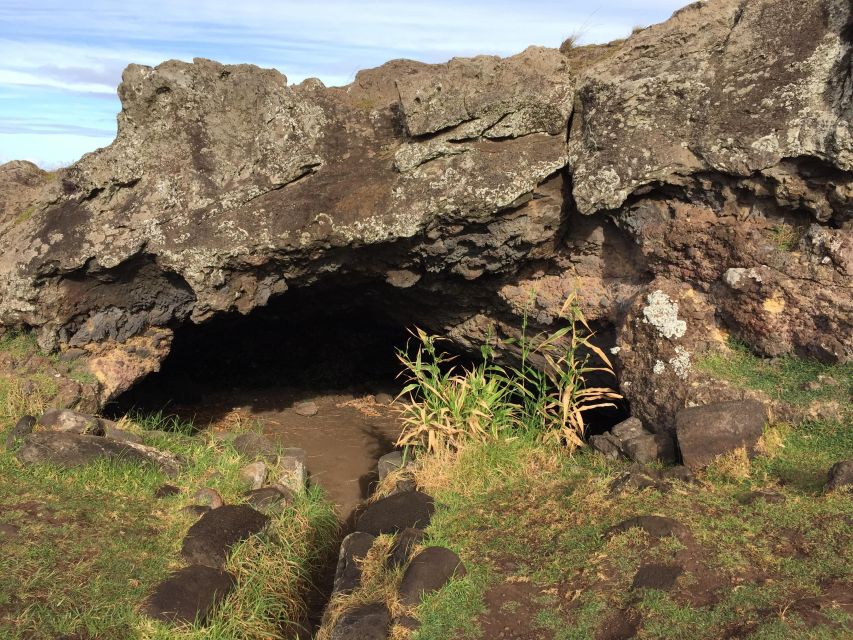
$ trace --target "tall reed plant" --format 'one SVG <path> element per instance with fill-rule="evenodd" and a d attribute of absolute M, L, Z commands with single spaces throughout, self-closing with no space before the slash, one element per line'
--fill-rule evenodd
<path fill-rule="evenodd" d="M 502 341 L 501 348 L 517 347 L 518 364 L 504 367 L 495 361 L 495 351 L 490 339 L 481 347 L 481 363 L 467 368 L 454 365 L 452 357 L 437 346 L 443 339 L 416 328 L 412 333 L 419 343 L 413 358 L 407 350 L 397 353 L 408 381 L 401 393 L 403 429 L 397 445 L 421 447 L 431 451 L 448 448 L 457 449 L 467 441 L 514 437 L 522 432 L 532 432 L 545 440 L 565 445 L 571 450 L 583 445 L 587 424 L 585 414 L 591 410 L 614 406 L 621 395 L 611 388 L 604 386 L 588 386 L 587 381 L 593 375 L 614 376 L 612 364 L 605 353 L 591 341 L 594 335 L 573 294 L 566 301 L 559 312 L 566 325 L 554 331 L 530 335 L 526 312 L 519 338 Z"/>

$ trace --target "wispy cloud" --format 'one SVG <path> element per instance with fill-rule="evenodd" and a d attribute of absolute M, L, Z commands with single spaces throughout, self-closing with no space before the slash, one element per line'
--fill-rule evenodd
<path fill-rule="evenodd" d="M 320 77 L 327 85 L 339 85 L 350 81 L 358 69 L 377 65 L 391 58 L 406 57 L 432 62 L 481 53 L 508 55 L 533 44 L 556 46 L 569 34 L 580 33 L 583 42 L 601 42 L 626 35 L 634 25 L 661 21 L 686 0 L 600 0 L 593 11 L 588 4 L 561 0 L 518 1 L 496 0 L 405 2 L 398 0 L 325 0 L 321 2 L 252 0 L 124 0 L 120 3 L 113 0 L 4 0 L 0 6 L 0 133 L 18 136 L 19 142 L 29 136 L 39 150 L 30 154 L 49 159 L 90 145 L 107 131 L 114 131 L 114 115 L 120 109 L 114 92 L 127 63 L 155 64 L 170 58 L 208 57 L 225 62 L 247 62 L 279 68 L 293 83 L 310 76 Z M 3 92 L 30 92 L 29 100 L 3 100 Z M 0 135 L 0 156 L 8 157 L 10 141 Z M 52 138 L 53 132 L 79 140 L 76 146 L 66 138 Z"/>

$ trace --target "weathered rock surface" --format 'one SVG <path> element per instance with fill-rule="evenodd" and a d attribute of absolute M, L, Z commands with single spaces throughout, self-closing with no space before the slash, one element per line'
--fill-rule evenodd
<path fill-rule="evenodd" d="M 433 499 L 426 494 L 419 491 L 409 491 L 391 495 L 370 504 L 358 518 L 356 522 L 356 530 L 376 535 L 396 533 L 408 528 L 415 528 L 424 529 L 429 523 L 434 511 Z"/>
<path fill-rule="evenodd" d="M 172 454 L 143 445 L 113 440 L 100 436 L 84 435 L 68 432 L 36 432 L 24 437 L 22 445 L 16 455 L 23 462 L 28 464 L 49 463 L 65 467 L 79 466 L 103 459 L 144 464 L 156 467 L 169 476 L 178 475 L 182 462 Z"/>
<path fill-rule="evenodd" d="M 450 550 L 442 547 L 428 547 L 419 553 L 412 559 L 403 576 L 399 589 L 400 600 L 407 606 L 415 606 L 420 603 L 422 597 L 440 589 L 454 577 L 463 578 L 466 574 L 466 569 L 457 555 Z"/>
<path fill-rule="evenodd" d="M 842 489 L 853 491 L 853 460 L 847 460 L 838 462 L 832 466 L 828 474 L 827 482 L 825 487 L 826 491 L 830 491 Z"/>
<path fill-rule="evenodd" d="M 609 459 L 616 459 L 623 457 L 641 464 L 649 463 L 657 460 L 665 462 L 675 462 L 675 444 L 671 435 L 666 433 L 652 433 L 645 430 L 641 421 L 635 417 L 631 417 L 613 427 L 610 432 L 601 435 L 591 436 L 590 441 L 591 445 Z"/>
<path fill-rule="evenodd" d="M 100 403 L 115 396 L 158 367 L 169 352 L 175 327 L 233 311 L 246 313 L 289 290 L 350 280 L 389 284 L 399 291 L 409 319 L 473 348 L 487 335 L 512 336 L 535 291 L 528 318 L 539 329 L 553 324 L 566 294 L 579 290 L 584 313 L 614 341 L 623 390 L 638 418 L 658 432 L 673 432 L 675 414 L 687 405 L 743 398 L 694 366 L 733 335 L 765 354 L 799 353 L 837 362 L 853 359 L 853 180 L 851 8 L 847 0 L 714 0 L 687 6 L 668 20 L 608 46 L 566 52 L 534 47 L 508 59 L 481 56 L 433 66 L 401 59 L 361 73 L 347 87 L 327 88 L 315 79 L 290 87 L 278 71 L 200 60 L 127 67 L 119 91 L 122 103 L 117 140 L 50 179 L 21 162 L 0 169 L 0 327 L 33 327 L 45 349 L 83 349 L 86 366 L 98 379 Z"/>
<path fill-rule="evenodd" d="M 224 565 L 229 551 L 233 545 L 263 530 L 270 518 L 246 505 L 226 505 L 208 511 L 194 524 L 190 528 L 183 542 L 181 554 L 188 563 L 218 568 Z"/>
<path fill-rule="evenodd" d="M 331 632 L 331 640 L 387 640 L 392 618 L 386 604 L 377 603 L 363 605 L 347 611 L 339 618 Z"/>
<path fill-rule="evenodd" d="M 350 592 L 360 586 L 362 572 L 360 563 L 371 548 L 376 538 L 372 534 L 356 531 L 346 536 L 341 543 L 333 584 L 333 593 L 341 593 Z"/>
<path fill-rule="evenodd" d="M 732 401 L 687 408 L 679 412 L 676 417 L 676 428 L 677 438 L 684 465 L 691 469 L 700 469 L 711 463 L 715 457 L 743 447 L 750 455 L 754 453 L 756 444 L 762 436 L 767 417 L 765 405 L 755 401 Z"/>
<path fill-rule="evenodd" d="M 200 565 L 191 565 L 175 572 L 157 586 L 143 604 L 142 611 L 151 618 L 169 623 L 185 623 L 204 622 L 219 602 L 221 602 L 235 586 L 236 580 L 232 575 L 222 570 Z"/>

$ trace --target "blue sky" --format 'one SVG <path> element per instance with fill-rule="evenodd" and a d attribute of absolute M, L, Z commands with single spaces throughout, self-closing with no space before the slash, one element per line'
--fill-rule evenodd
<path fill-rule="evenodd" d="M 514 54 L 531 44 L 558 46 L 569 34 L 580 33 L 582 43 L 602 42 L 627 35 L 634 26 L 652 24 L 666 19 L 687 0 L 604 0 L 595 3 L 570 0 L 476 0 L 468 2 L 441 0 L 419 3 L 395 0 L 324 0 L 310 1 L 241 0 L 0 0 L 0 162 L 26 158 L 48 168 L 71 163 L 84 153 L 109 144 L 115 135 L 115 116 L 121 107 L 115 93 L 124 67 L 131 62 L 154 65 L 171 58 L 205 57 L 228 63 L 248 62 L 281 70 L 292 84 L 315 75 L 331 86 L 349 83 L 357 70 L 378 65 L 395 57 L 434 62 L 482 53 L 504 55 Z"/>

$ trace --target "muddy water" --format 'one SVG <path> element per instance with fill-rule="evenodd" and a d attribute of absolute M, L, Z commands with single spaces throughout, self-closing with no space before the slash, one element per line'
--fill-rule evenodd
<path fill-rule="evenodd" d="M 399 419 L 387 402 L 376 402 L 374 394 L 343 391 L 316 393 L 278 388 L 265 390 L 219 392 L 202 407 L 184 406 L 174 408 L 182 415 L 193 416 L 197 425 L 210 424 L 210 429 L 227 428 L 227 417 L 236 415 L 258 421 L 267 437 L 283 447 L 297 447 L 305 450 L 311 482 L 322 486 L 336 506 L 340 519 L 345 522 L 359 502 L 368 496 L 371 485 L 376 481 L 376 464 L 379 458 L 393 449 L 400 430 Z M 298 402 L 315 402 L 319 411 L 313 416 L 301 415 L 293 408 Z"/>

